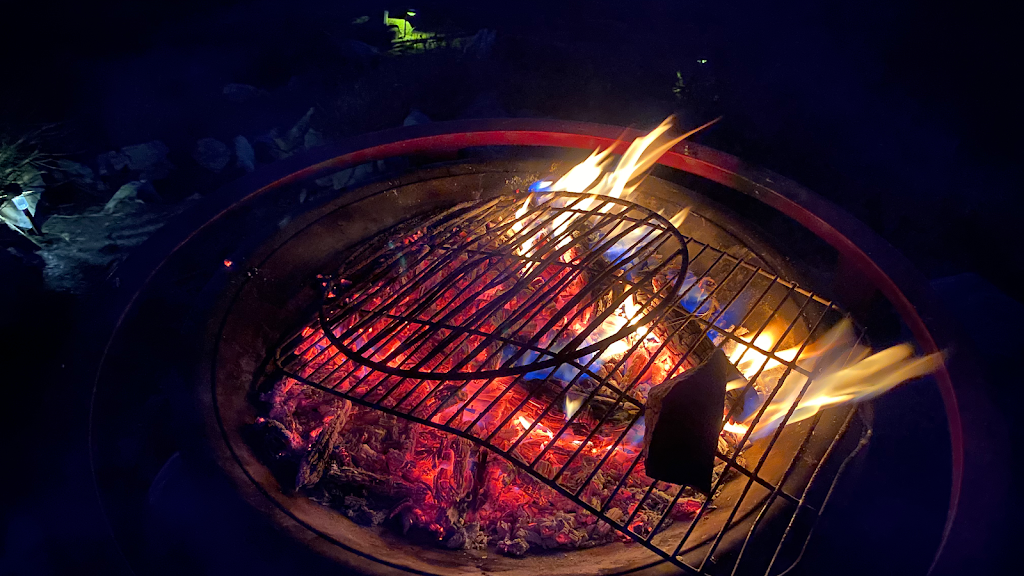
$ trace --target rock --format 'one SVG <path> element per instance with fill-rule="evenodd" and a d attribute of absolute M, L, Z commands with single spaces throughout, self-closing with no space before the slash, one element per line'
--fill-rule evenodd
<path fill-rule="evenodd" d="M 244 103 L 270 94 L 266 91 L 247 84 L 231 83 L 224 86 L 222 92 L 223 96 L 228 100 L 235 103 Z"/>
<path fill-rule="evenodd" d="M 193 152 L 192 157 L 203 167 L 219 174 L 228 164 L 231 158 L 231 151 L 229 147 L 222 142 L 214 138 L 203 138 L 197 142 L 195 150 Z"/>
<path fill-rule="evenodd" d="M 489 57 L 493 51 L 496 40 L 496 31 L 487 29 L 482 29 L 467 40 L 464 49 L 464 53 L 478 59 L 485 59 Z"/>
<path fill-rule="evenodd" d="M 99 174 L 105 176 L 127 169 L 133 171 L 139 172 L 139 178 L 151 181 L 165 178 L 174 167 L 166 158 L 169 151 L 166 145 L 159 141 L 123 147 L 120 151 L 107 152 L 98 156 L 97 161 Z"/>
<path fill-rule="evenodd" d="M 323 187 L 331 187 L 335 190 L 339 190 L 367 179 L 374 173 L 375 163 L 365 163 L 335 173 L 331 175 L 315 180 L 316 184 Z"/>
<path fill-rule="evenodd" d="M 141 179 L 152 181 L 165 178 L 173 167 L 166 157 L 169 152 L 168 148 L 162 141 L 156 140 L 146 143 L 123 147 L 121 151 L 127 158 L 127 166 L 129 170 L 138 171 Z"/>
<path fill-rule="evenodd" d="M 425 114 L 417 109 L 412 109 L 403 122 L 402 126 L 409 126 L 425 124 L 431 122 L 431 119 Z"/>
<path fill-rule="evenodd" d="M 314 129 L 309 129 L 304 136 L 303 147 L 307 149 L 313 148 L 325 145 L 327 142 L 326 138 L 318 131 Z"/>
<path fill-rule="evenodd" d="M 279 132 L 276 128 L 266 134 L 258 137 L 253 141 L 254 154 L 257 162 L 264 163 L 269 163 L 290 156 L 291 154 L 282 150 L 277 143 L 279 139 Z"/>
<path fill-rule="evenodd" d="M 91 209 L 81 214 L 52 216 L 42 223 L 42 231 L 47 241 L 39 252 L 45 263 L 44 277 L 48 288 L 55 291 L 83 294 L 95 289 L 104 280 L 117 284 L 117 276 L 111 274 L 111 269 L 127 254 L 128 250 L 140 244 L 173 215 L 186 208 L 190 204 L 185 202 L 170 206 L 129 201 L 118 204 L 111 214 L 99 209 Z"/>
<path fill-rule="evenodd" d="M 360 41 L 349 39 L 333 41 L 338 54 L 345 63 L 356 68 L 362 69 L 366 69 L 370 68 L 380 60 L 381 54 L 375 47 Z"/>
<path fill-rule="evenodd" d="M 501 118 L 510 116 L 500 103 L 497 93 L 493 91 L 480 94 L 474 100 L 461 115 L 462 118 Z"/>
<path fill-rule="evenodd" d="M 235 137 L 234 141 L 235 153 L 237 159 L 236 164 L 238 167 L 242 168 L 247 172 L 253 172 L 255 169 L 255 152 L 252 146 L 244 136 L 239 135 Z"/>
<path fill-rule="evenodd" d="M 316 108 L 310 108 L 307 112 L 283 137 L 275 138 L 274 140 L 280 150 L 289 153 L 303 143 L 306 132 L 308 131 L 311 118 Z"/>
<path fill-rule="evenodd" d="M 105 214 L 112 214 L 119 205 L 127 200 L 138 200 L 140 195 L 144 196 L 148 194 L 155 197 L 156 193 L 149 181 L 143 181 L 130 182 L 120 187 L 108 201 L 105 205 L 102 211 Z"/>
<path fill-rule="evenodd" d="M 340 171 L 328 176 L 320 178 L 315 181 L 316 184 L 322 187 L 330 187 L 335 190 L 339 190 L 345 187 L 353 178 L 353 169 L 350 168 Z"/>
<path fill-rule="evenodd" d="M 295 92 L 302 91 L 304 87 L 304 83 L 303 78 L 298 75 L 292 75 L 289 79 L 285 86 L 285 90 L 289 92 Z"/>
<path fill-rule="evenodd" d="M 107 175 L 124 170 L 128 165 L 129 161 L 128 156 L 118 151 L 111 151 L 98 155 L 97 160 L 98 170 L 100 175 Z"/>
<path fill-rule="evenodd" d="M 67 181 L 83 187 L 92 187 L 97 184 L 95 174 L 90 167 L 80 163 L 65 159 L 57 160 L 57 169 L 53 175 L 62 181 Z"/>

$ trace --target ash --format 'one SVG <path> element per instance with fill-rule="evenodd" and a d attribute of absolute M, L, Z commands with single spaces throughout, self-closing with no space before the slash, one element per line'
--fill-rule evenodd
<path fill-rule="evenodd" d="M 658 481 L 648 495 L 652 480 L 644 474 L 642 462 L 629 472 L 630 457 L 604 465 L 580 495 L 580 501 L 599 509 L 611 499 L 604 509 L 613 526 L 505 458 L 462 437 L 373 409 L 361 407 L 285 377 L 262 397 L 269 409 L 255 422 L 261 450 L 282 483 L 321 504 L 337 510 L 359 525 L 396 531 L 414 541 L 450 549 L 489 549 L 516 557 L 540 550 L 589 548 L 618 540 L 629 541 L 627 530 L 643 538 L 680 520 L 691 521 L 705 500 L 702 494 Z M 585 477 L 596 463 L 596 458 L 581 459 L 580 475 Z M 617 492 L 614 488 L 628 472 L 627 480 Z M 680 496 L 671 510 L 667 510 L 677 492 Z M 720 463 L 715 475 L 720 474 L 725 463 Z"/>

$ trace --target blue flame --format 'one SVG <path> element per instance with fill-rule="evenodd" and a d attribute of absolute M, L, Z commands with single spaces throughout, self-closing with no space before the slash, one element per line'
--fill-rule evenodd
<path fill-rule="evenodd" d="M 724 330 L 732 330 L 740 319 L 742 312 L 746 307 L 743 300 L 737 300 L 731 304 L 723 312 L 711 294 L 715 289 L 714 281 L 709 277 L 698 278 L 688 270 L 679 291 L 682 296 L 680 300 L 680 305 L 689 312 L 697 316 L 709 317 L 716 316 L 713 325 Z M 723 336 L 716 330 L 710 329 L 707 336 L 717 344 Z"/>
<path fill-rule="evenodd" d="M 563 363 L 554 368 L 550 367 L 529 372 L 523 375 L 523 380 L 535 380 L 554 379 L 564 382 L 570 382 L 580 374 L 581 370 L 572 364 Z M 513 367 L 526 366 L 537 361 L 541 357 L 540 353 L 529 348 L 514 362 Z M 511 346 L 506 346 L 503 350 L 503 363 L 514 355 L 517 350 Z M 578 363 L 585 366 L 595 357 L 596 353 L 592 353 L 579 358 Z M 555 354 L 560 350 L 564 343 L 558 343 L 550 350 Z M 590 368 L 597 369 L 602 361 L 598 359 L 596 364 Z M 590 345 L 585 341 L 583 345 Z"/>
<path fill-rule="evenodd" d="M 634 423 L 621 442 L 623 449 L 629 452 L 633 451 L 642 444 L 645 431 L 645 417 L 640 415 L 640 418 Z"/>
<path fill-rule="evenodd" d="M 608 259 L 622 269 L 633 268 L 627 271 L 627 279 L 632 280 L 639 263 L 636 258 L 643 247 L 642 245 L 631 245 L 621 242 L 608 247 L 605 251 L 605 254 Z"/>
<path fill-rule="evenodd" d="M 742 407 L 739 413 L 734 415 L 732 419 L 735 422 L 744 422 L 751 418 L 760 407 L 764 400 L 757 389 L 751 386 L 744 396 Z"/>
<path fill-rule="evenodd" d="M 527 191 L 535 193 L 538 192 L 544 192 L 549 191 L 555 182 L 552 180 L 547 179 L 543 179 L 533 183 L 528 186 Z"/>

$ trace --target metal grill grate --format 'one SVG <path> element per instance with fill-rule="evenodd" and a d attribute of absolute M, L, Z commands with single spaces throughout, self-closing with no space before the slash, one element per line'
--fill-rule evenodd
<path fill-rule="evenodd" d="M 330 289 L 335 298 L 324 309 L 323 322 L 334 345 L 352 360 L 391 376 L 438 380 L 477 379 L 524 374 L 572 362 L 607 347 L 665 311 L 680 288 L 686 263 L 685 240 L 664 217 L 629 202 L 561 192 L 550 195 L 534 209 L 520 208 L 508 197 L 461 207 L 427 221 L 413 231 L 391 235 L 383 245 L 370 245 L 343 264 L 345 286 Z M 612 315 L 627 301 L 636 302 L 637 309 L 629 324 L 607 330 Z"/>
<path fill-rule="evenodd" d="M 287 377 L 362 405 L 467 438 L 515 463 L 555 490 L 687 572 L 704 572 L 731 527 L 756 514 L 733 567 L 738 570 L 748 543 L 775 502 L 786 502 L 793 510 L 788 526 L 820 511 L 807 501 L 808 490 L 852 419 L 853 409 L 811 474 L 794 475 L 822 415 L 810 418 L 803 440 L 779 475 L 762 473 L 784 428 L 780 427 L 743 452 L 764 411 L 763 405 L 745 435 L 723 433 L 713 497 L 705 500 L 688 489 L 647 478 L 635 439 L 643 434 L 643 409 L 649 387 L 695 366 L 719 346 L 751 376 L 739 398 L 758 391 L 768 404 L 791 373 L 814 378 L 814 364 L 802 361 L 806 346 L 842 317 L 832 303 L 772 273 L 680 234 L 664 217 L 626 201 L 558 193 L 536 198 L 538 205 L 524 212 L 515 196 L 466 205 L 385 234 L 352 253 L 336 278 L 325 279 L 325 300 L 319 320 L 280 348 L 276 361 Z M 721 526 L 708 537 L 694 536 L 703 519 L 715 513 Z M 787 528 L 767 567 L 771 571 L 791 531 Z M 757 346 L 759 335 L 773 331 L 772 346 Z M 701 545 L 702 562 L 682 556 Z M 743 409 L 741 402 L 733 404 L 726 421 Z M 777 353 L 786 348 L 798 350 L 788 360 Z M 600 498 L 592 498 L 594 485 L 604 486 Z M 634 312 L 621 317 L 631 298 Z M 548 235 L 529 245 L 540 229 Z M 609 515 L 614 506 L 626 513 Z"/>

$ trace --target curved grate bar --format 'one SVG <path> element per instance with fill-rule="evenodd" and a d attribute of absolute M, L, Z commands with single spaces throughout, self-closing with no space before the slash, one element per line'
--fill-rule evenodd
<path fill-rule="evenodd" d="M 352 360 L 389 375 L 436 380 L 473 379 L 515 376 L 574 362 L 630 335 L 670 307 L 685 278 L 687 257 L 684 238 L 666 218 L 628 201 L 576 193 L 554 193 L 542 195 L 505 196 L 489 201 L 461 205 L 399 234 L 401 242 L 395 243 L 393 234 L 351 256 L 338 273 L 343 282 L 321 311 L 321 323 L 331 343 Z M 442 352 L 452 348 L 464 351 L 456 356 Z M 615 317 L 625 311 L 630 316 L 626 322 Z"/>

